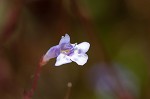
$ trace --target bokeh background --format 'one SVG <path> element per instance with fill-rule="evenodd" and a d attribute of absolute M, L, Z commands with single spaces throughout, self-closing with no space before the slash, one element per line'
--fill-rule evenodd
<path fill-rule="evenodd" d="M 150 99 L 150 60 L 150 7 L 150 0 L 0 0 L 0 99 L 22 99 L 24 92 L 29 90 L 31 88 L 33 77 L 40 59 L 50 47 L 58 44 L 61 37 L 67 33 L 71 36 L 71 43 L 79 43 L 85 41 L 89 42 L 91 46 L 88 52 L 89 60 L 84 66 L 79 66 L 75 63 L 66 64 L 55 68 L 55 59 L 51 59 L 42 69 L 37 88 L 32 99 Z M 72 83 L 72 87 L 68 89 L 67 85 L 68 81 Z M 69 95 L 69 98 L 65 97 Z"/>

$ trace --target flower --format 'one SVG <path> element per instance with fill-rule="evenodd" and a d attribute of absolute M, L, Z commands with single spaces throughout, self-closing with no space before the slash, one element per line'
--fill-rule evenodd
<path fill-rule="evenodd" d="M 43 57 L 42 62 L 43 65 L 47 63 L 51 58 L 53 58 L 57 57 L 56 61 L 55 66 L 59 66 L 64 64 L 71 63 L 73 61 L 77 63 L 79 65 L 83 65 L 87 62 L 88 58 L 88 55 L 85 53 L 89 50 L 90 44 L 87 42 L 83 42 L 79 44 L 75 43 L 76 44 L 71 44 L 70 41 L 70 36 L 67 34 L 66 33 L 64 37 L 63 35 L 58 45 L 51 47 L 46 53 Z"/>

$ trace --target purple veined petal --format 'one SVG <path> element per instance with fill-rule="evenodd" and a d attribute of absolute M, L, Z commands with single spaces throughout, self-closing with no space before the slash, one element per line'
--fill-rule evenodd
<path fill-rule="evenodd" d="M 83 42 L 77 45 L 77 50 L 78 48 L 79 53 L 85 53 L 89 50 L 90 44 L 87 42 Z"/>
<path fill-rule="evenodd" d="M 73 48 L 72 44 L 68 43 L 64 43 L 60 45 L 61 50 L 73 49 L 71 48 Z"/>
<path fill-rule="evenodd" d="M 75 54 L 71 56 L 71 60 L 75 62 L 79 65 L 83 65 L 87 62 L 88 58 L 88 55 L 86 54 Z"/>
<path fill-rule="evenodd" d="M 70 43 L 70 36 L 67 34 L 66 33 L 64 37 L 63 35 L 60 41 L 59 44 L 60 45 L 64 43 Z"/>
<path fill-rule="evenodd" d="M 59 66 L 65 64 L 73 62 L 71 61 L 69 56 L 66 55 L 61 53 L 61 55 L 60 53 L 56 60 L 55 66 Z"/>
<path fill-rule="evenodd" d="M 43 62 L 47 62 L 48 61 L 52 58 L 53 58 L 57 57 L 60 53 L 60 49 L 58 45 L 51 47 L 46 53 L 43 57 Z"/>

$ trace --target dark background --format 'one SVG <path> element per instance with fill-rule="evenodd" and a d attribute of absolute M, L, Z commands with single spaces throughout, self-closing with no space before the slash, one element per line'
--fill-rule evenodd
<path fill-rule="evenodd" d="M 42 69 L 37 88 L 32 99 L 65 99 L 66 94 L 70 95 L 69 99 L 150 99 L 150 89 L 149 85 L 150 79 L 150 59 L 150 1 L 148 0 L 0 0 L 0 99 L 22 99 L 24 91 L 30 90 L 32 83 L 34 74 L 38 64 L 40 57 L 42 57 L 50 47 L 58 44 L 61 37 L 67 33 L 71 36 L 71 43 L 79 43 L 85 41 L 89 42 L 92 45 L 87 53 L 89 57 L 88 62 L 83 66 L 79 66 L 75 63 L 66 64 L 59 67 L 54 67 L 55 59 L 51 59 Z M 68 93 L 67 83 L 72 82 L 71 92 Z"/>

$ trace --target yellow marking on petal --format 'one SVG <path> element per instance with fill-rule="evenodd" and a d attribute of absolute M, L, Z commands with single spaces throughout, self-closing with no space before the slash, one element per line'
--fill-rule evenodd
<path fill-rule="evenodd" d="M 70 51 L 69 49 L 67 50 L 61 50 L 61 54 L 62 53 L 68 54 Z"/>

